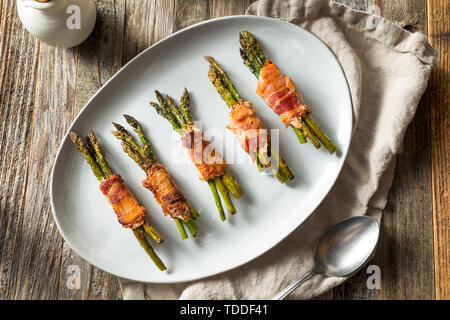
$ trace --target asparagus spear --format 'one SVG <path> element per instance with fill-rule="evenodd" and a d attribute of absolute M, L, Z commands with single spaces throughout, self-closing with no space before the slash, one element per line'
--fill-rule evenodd
<path fill-rule="evenodd" d="M 123 115 L 127 122 L 134 130 L 139 136 L 140 139 L 143 146 L 144 151 L 153 162 L 156 162 L 156 158 L 154 154 L 150 144 L 143 132 L 142 128 L 135 118 L 125 114 Z"/>
<path fill-rule="evenodd" d="M 261 70 L 267 62 L 267 60 L 258 42 L 252 34 L 247 31 L 242 31 L 239 36 L 239 41 L 241 45 L 240 52 L 241 57 L 244 63 L 258 79 Z M 305 136 L 313 143 L 316 148 L 320 148 L 321 144 L 328 150 L 330 154 L 334 154 L 336 150 L 336 147 L 331 140 L 321 129 L 311 116 L 312 115 L 307 115 L 302 118 L 300 118 L 301 128 L 293 128 L 301 144 L 306 142 Z"/>
<path fill-rule="evenodd" d="M 70 132 L 69 135 L 73 143 L 77 146 L 77 150 L 82 153 L 92 170 L 97 179 L 101 182 L 106 176 L 102 171 L 96 160 L 88 149 L 80 136 L 74 132 Z"/>
<path fill-rule="evenodd" d="M 114 127 L 118 130 L 112 132 L 115 137 L 122 141 L 122 148 L 141 168 L 145 173 L 152 165 L 158 163 L 152 149 L 150 143 L 146 137 L 140 124 L 134 117 L 125 114 L 124 117 L 127 122 L 139 136 L 142 146 L 138 144 L 128 130 L 119 124 L 113 122 Z M 186 223 L 193 236 L 195 236 L 198 229 L 194 222 L 190 220 L 186 222 L 176 218 L 174 220 L 183 240 L 187 239 L 188 237 L 184 228 L 183 223 Z M 190 208 L 191 213 L 192 215 L 192 208 Z"/>
<path fill-rule="evenodd" d="M 225 186 L 222 179 L 219 177 L 214 178 L 214 180 L 216 186 L 226 205 L 229 212 L 234 215 L 236 212 L 236 210 L 229 196 L 228 191 Z"/>
<path fill-rule="evenodd" d="M 208 179 L 208 183 L 212 192 L 216 205 L 218 209 L 219 215 L 222 221 L 225 221 L 226 219 L 221 200 L 218 193 L 217 186 L 215 183 L 214 179 L 210 179 L 209 181 Z"/>
<path fill-rule="evenodd" d="M 90 166 L 94 174 L 100 182 L 112 175 L 112 172 L 107 163 L 97 139 L 93 131 L 91 131 L 85 143 L 80 136 L 74 132 L 70 132 L 69 135 L 73 143 L 77 146 L 77 150 L 81 152 Z M 161 243 L 163 241 L 161 237 L 151 225 L 146 221 L 143 226 L 141 226 L 133 230 L 133 233 L 141 245 L 155 264 L 161 271 L 166 270 L 166 267 L 162 261 L 155 252 L 146 237 L 145 232 L 149 233 L 154 238 L 157 243 Z M 92 154 L 95 153 L 95 156 Z"/>
<path fill-rule="evenodd" d="M 227 74 L 215 59 L 209 56 L 204 57 L 210 64 L 208 75 L 210 80 L 221 96 L 230 108 L 236 103 L 243 100 Z M 282 157 L 278 157 L 274 160 L 278 163 L 282 162 L 284 166 L 272 166 L 270 159 L 267 153 L 262 151 L 262 149 L 258 149 L 255 155 L 257 167 L 260 172 L 262 171 L 262 167 L 267 168 L 272 168 L 272 169 L 280 183 L 284 183 L 295 178 Z M 269 143 L 267 152 L 270 152 L 271 147 Z"/>
<path fill-rule="evenodd" d="M 138 228 L 134 229 L 133 232 L 135 236 L 138 240 L 143 249 L 144 249 L 154 262 L 158 268 L 162 271 L 166 270 L 167 269 L 163 262 L 159 257 L 151 246 L 146 237 L 145 232 L 141 227 Z"/>
<path fill-rule="evenodd" d="M 162 116 L 170 122 L 174 130 L 178 132 L 182 135 L 189 130 L 193 124 L 192 113 L 191 115 L 189 94 L 186 87 L 180 100 L 180 106 L 168 95 L 164 98 L 160 92 L 156 90 L 155 93 L 159 104 L 154 102 L 150 102 L 150 105 Z M 226 218 L 223 208 L 220 196 L 221 196 L 225 202 L 230 213 L 235 214 L 236 210 L 228 194 L 228 190 L 235 198 L 239 198 L 242 194 L 242 190 L 237 182 L 226 170 L 223 175 L 214 179 L 207 180 L 211 189 L 221 220 L 225 222 Z"/>

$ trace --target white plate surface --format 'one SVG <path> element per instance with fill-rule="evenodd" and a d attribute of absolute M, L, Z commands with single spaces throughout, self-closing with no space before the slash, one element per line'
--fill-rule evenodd
<path fill-rule="evenodd" d="M 155 248 L 168 267 L 168 271 L 160 272 L 141 248 L 130 230 L 122 228 L 98 187 L 98 183 L 84 159 L 66 136 L 60 148 L 52 173 L 51 200 L 55 220 L 63 237 L 80 256 L 101 269 L 121 277 L 147 282 L 167 283 L 194 280 L 213 275 L 242 265 L 273 247 L 301 224 L 321 202 L 336 180 L 348 150 L 352 127 L 352 110 L 348 86 L 340 65 L 326 46 L 312 34 L 294 25 L 273 19 L 249 16 L 234 16 L 207 21 L 176 33 L 141 53 L 112 78 L 89 102 L 69 129 L 84 135 L 92 128 L 97 134 L 110 165 L 116 173 L 120 174 L 139 201 L 147 208 L 151 221 L 166 241 Z M 212 135 L 218 151 L 225 145 L 227 161 L 234 162 L 248 159 L 232 135 L 225 128 L 229 111 L 207 78 L 208 64 L 203 58 L 204 54 L 214 56 L 226 70 L 243 98 L 253 102 L 257 111 L 267 127 L 279 129 L 281 153 L 296 176 L 295 180 L 287 185 L 280 185 L 273 176 L 265 176 L 258 173 L 255 166 L 248 163 L 232 164 L 228 168 L 238 180 L 245 192 L 244 196 L 234 201 L 238 214 L 229 218 L 225 223 L 220 222 L 208 184 L 199 180 L 196 168 L 186 160 L 183 150 L 180 154 L 179 138 L 167 121 L 159 116 L 147 103 L 155 98 L 153 90 L 157 89 L 178 99 L 185 86 L 190 90 L 194 118 L 203 120 L 202 126 L 207 136 Z M 255 34 L 268 57 L 273 58 L 283 71 L 291 77 L 312 109 L 316 120 L 335 142 L 340 152 L 331 157 L 324 149 L 317 151 L 310 143 L 300 146 L 293 131 L 282 126 L 277 115 L 255 93 L 256 79 L 243 64 L 239 55 L 238 34 L 243 28 Z M 173 178 L 192 205 L 200 211 L 201 216 L 197 223 L 200 231 L 197 238 L 182 241 L 173 220 L 163 215 L 152 194 L 141 186 L 144 174 L 137 165 L 122 152 L 119 142 L 111 135 L 112 121 L 125 124 L 122 113 L 131 114 L 141 121 L 159 160 L 168 167 Z"/>

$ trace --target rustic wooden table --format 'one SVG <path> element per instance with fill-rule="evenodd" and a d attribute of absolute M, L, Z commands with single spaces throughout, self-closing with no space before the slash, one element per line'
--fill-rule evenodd
<path fill-rule="evenodd" d="M 0 0 L 0 153 L 2 157 L 0 164 L 0 299 L 121 299 L 121 294 L 117 278 L 94 267 L 77 256 L 62 239 L 53 220 L 49 200 L 49 176 L 60 140 L 77 113 L 91 96 L 117 71 L 134 56 L 152 44 L 175 31 L 197 22 L 211 18 L 244 13 L 252 0 L 97 0 L 98 19 L 95 31 L 87 41 L 78 47 L 67 50 L 52 48 L 36 40 L 24 30 L 17 16 L 15 0 Z M 420 31 L 428 35 L 430 43 L 440 51 L 440 57 L 415 118 L 406 135 L 403 154 L 399 155 L 395 178 L 383 219 L 379 249 L 373 263 L 381 269 L 381 290 L 368 290 L 366 284 L 367 276 L 365 269 L 346 283 L 318 298 L 339 299 L 450 299 L 450 245 L 449 179 L 450 131 L 449 90 L 450 0 L 377 0 L 382 15 L 410 31 Z M 69 265 L 81 266 L 81 290 L 69 290 L 66 285 L 66 272 Z M 376 0 L 340 0 L 354 8 L 367 10 Z"/>

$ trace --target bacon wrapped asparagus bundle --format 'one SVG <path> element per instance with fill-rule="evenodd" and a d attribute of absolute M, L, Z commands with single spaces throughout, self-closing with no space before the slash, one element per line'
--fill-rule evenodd
<path fill-rule="evenodd" d="M 284 159 L 275 152 L 275 150 L 271 150 L 271 139 L 262 122 L 257 115 L 252 103 L 243 101 L 227 74 L 214 58 L 207 56 L 205 58 L 210 64 L 208 77 L 230 109 L 229 123 L 226 127 L 235 134 L 241 146 L 252 158 L 253 162 L 256 162 L 259 170 L 271 168 L 281 184 L 295 178 Z M 277 164 L 272 166 L 271 155 Z"/>
<path fill-rule="evenodd" d="M 117 131 L 112 131 L 113 135 L 122 141 L 122 148 L 141 168 L 146 173 L 147 177 L 143 182 L 143 186 L 151 191 L 162 208 L 165 216 L 170 215 L 174 220 L 178 228 L 183 239 L 188 239 L 183 223 L 186 224 L 193 237 L 196 235 L 198 230 L 193 220 L 197 218 L 198 214 L 188 203 L 171 178 L 167 169 L 157 161 L 150 144 L 147 138 L 144 134 L 141 126 L 136 119 L 128 115 L 123 115 L 127 122 L 139 136 L 142 146 L 138 144 L 130 133 L 120 124 L 114 123 L 113 124 Z"/>
<path fill-rule="evenodd" d="M 164 241 L 154 228 L 147 221 L 145 208 L 141 206 L 126 186 L 119 175 L 113 174 L 107 163 L 102 151 L 99 143 L 93 131 L 91 131 L 85 142 L 80 136 L 74 132 L 70 132 L 69 135 L 72 141 L 77 147 L 78 151 L 81 152 L 87 161 L 96 177 L 101 182 L 100 188 L 113 208 L 117 216 L 119 222 L 126 228 L 130 228 L 141 245 L 156 265 L 161 271 L 166 270 L 166 267 L 154 250 L 146 237 L 147 232 L 158 244 Z"/>
<path fill-rule="evenodd" d="M 267 104 L 279 115 L 281 120 L 287 127 L 291 126 L 294 130 L 299 140 L 302 144 L 307 142 L 307 137 L 318 150 L 322 144 L 332 155 L 336 152 L 336 147 L 331 140 L 321 129 L 311 116 L 311 111 L 305 103 L 300 92 L 295 88 L 291 79 L 287 76 L 282 74 L 280 70 L 272 60 L 266 58 L 259 44 L 253 35 L 247 31 L 243 31 L 240 35 L 240 53 L 244 63 L 258 79 L 257 94 L 264 98 Z"/>
<path fill-rule="evenodd" d="M 226 218 L 220 196 L 225 203 L 229 212 L 235 214 L 236 210 L 229 196 L 229 191 L 236 199 L 242 195 L 242 191 L 238 183 L 226 170 L 226 162 L 215 150 L 212 146 L 209 141 L 205 140 L 200 130 L 194 126 L 190 109 L 189 92 L 185 89 L 180 101 L 179 107 L 170 96 L 163 97 L 159 91 L 155 91 L 159 104 L 152 102 L 150 103 L 160 115 L 167 119 L 172 125 L 174 129 L 182 136 L 181 141 L 183 147 L 187 149 L 191 160 L 198 169 L 200 176 L 200 180 L 207 181 L 211 189 L 221 220 L 225 222 Z"/>

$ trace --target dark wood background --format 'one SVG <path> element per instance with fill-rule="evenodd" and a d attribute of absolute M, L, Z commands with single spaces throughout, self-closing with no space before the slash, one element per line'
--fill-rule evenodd
<path fill-rule="evenodd" d="M 117 278 L 94 267 L 77 256 L 62 239 L 53 220 L 49 200 L 49 176 L 60 140 L 76 115 L 86 102 L 110 77 L 139 52 L 173 32 L 200 21 L 216 17 L 243 13 L 252 0 L 97 0 L 98 20 L 94 32 L 86 42 L 73 49 L 56 49 L 39 42 L 24 30 L 17 16 L 15 0 L 0 0 L 0 280 L 0 299 L 122 299 Z M 381 238 L 377 254 L 372 264 L 381 266 L 381 290 L 368 290 L 366 286 L 367 274 L 364 270 L 344 284 L 318 298 L 325 299 L 450 299 L 450 269 L 449 156 L 450 152 L 449 125 L 449 77 L 450 0 L 340 0 L 354 8 L 364 10 L 376 3 L 381 9 L 382 16 L 411 31 L 419 31 L 427 34 L 432 45 L 440 51 L 439 62 L 432 75 L 428 89 L 421 102 L 416 116 L 405 137 L 404 152 L 399 156 L 394 182 L 383 218 Z M 81 266 L 81 289 L 73 291 L 66 288 L 66 269 L 73 264 Z"/>

